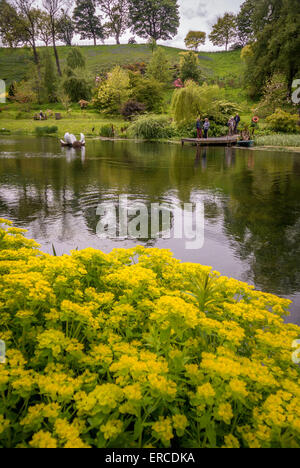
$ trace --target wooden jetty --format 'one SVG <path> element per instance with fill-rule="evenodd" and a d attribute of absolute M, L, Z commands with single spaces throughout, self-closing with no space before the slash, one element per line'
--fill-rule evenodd
<path fill-rule="evenodd" d="M 239 137 L 238 135 L 234 136 L 228 136 L 217 138 L 209 138 L 205 139 L 205 138 L 200 139 L 194 138 L 183 138 L 181 141 L 183 147 L 184 143 L 190 143 L 194 145 L 201 146 L 206 146 L 208 145 L 215 146 L 219 145 L 224 146 L 229 146 L 236 145 L 238 141 Z"/>

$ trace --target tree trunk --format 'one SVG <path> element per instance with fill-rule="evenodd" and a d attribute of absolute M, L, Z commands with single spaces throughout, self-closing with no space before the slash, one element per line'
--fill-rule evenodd
<path fill-rule="evenodd" d="M 56 61 L 57 69 L 58 73 L 61 78 L 62 74 L 60 66 L 59 58 L 56 46 L 55 38 L 55 34 L 54 25 L 52 28 L 52 38 L 54 53 Z"/>
<path fill-rule="evenodd" d="M 96 37 L 97 36 L 93 35 L 94 45 L 95 47 L 97 45 L 96 41 Z"/>

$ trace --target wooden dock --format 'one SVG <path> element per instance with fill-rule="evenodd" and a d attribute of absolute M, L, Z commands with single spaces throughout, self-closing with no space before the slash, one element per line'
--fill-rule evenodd
<path fill-rule="evenodd" d="M 203 139 L 205 138 L 200 139 L 194 138 L 184 138 L 181 140 L 182 144 L 182 146 L 186 143 L 190 143 L 194 145 L 201 146 L 208 146 L 206 145 L 217 146 L 219 145 L 224 146 L 229 146 L 236 145 L 238 141 L 239 137 L 239 136 L 235 135 L 237 136 L 228 136 L 217 138 L 211 138 Z"/>

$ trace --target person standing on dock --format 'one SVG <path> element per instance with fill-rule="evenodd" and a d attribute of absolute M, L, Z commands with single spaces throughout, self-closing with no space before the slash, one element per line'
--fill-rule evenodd
<path fill-rule="evenodd" d="M 237 134 L 238 132 L 238 127 L 241 120 L 241 119 L 238 113 L 237 113 L 235 117 L 234 118 L 235 125 L 234 128 L 234 133 Z"/>
<path fill-rule="evenodd" d="M 203 135 L 203 122 L 200 116 L 199 116 L 196 123 L 197 133 L 197 139 L 201 139 Z"/>
<path fill-rule="evenodd" d="M 205 118 L 204 125 L 204 138 L 207 139 L 208 137 L 208 132 L 210 127 L 210 123 L 208 118 Z"/>

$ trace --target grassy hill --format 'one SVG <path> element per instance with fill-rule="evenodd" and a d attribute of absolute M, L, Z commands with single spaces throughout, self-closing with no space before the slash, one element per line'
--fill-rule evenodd
<path fill-rule="evenodd" d="M 80 48 L 86 60 L 88 70 L 94 74 L 102 71 L 106 71 L 117 65 L 131 64 L 137 62 L 149 62 L 152 54 L 150 48 L 145 44 L 139 45 L 115 45 L 81 46 Z M 232 96 L 241 99 L 240 93 L 241 87 L 243 64 L 240 58 L 240 51 L 234 51 L 232 52 L 218 52 L 212 53 L 200 52 L 199 56 L 202 69 L 207 81 L 216 81 L 227 89 L 231 90 Z M 31 51 L 25 48 L 13 50 L 11 49 L 0 48 L 0 78 L 5 79 L 8 84 L 15 80 L 18 81 L 24 78 L 29 69 L 32 62 L 32 56 Z M 163 46 L 167 54 L 172 65 L 179 63 L 181 49 Z M 60 59 L 63 68 L 70 48 L 63 46 L 58 48 Z M 38 49 L 42 52 L 45 48 Z"/>

